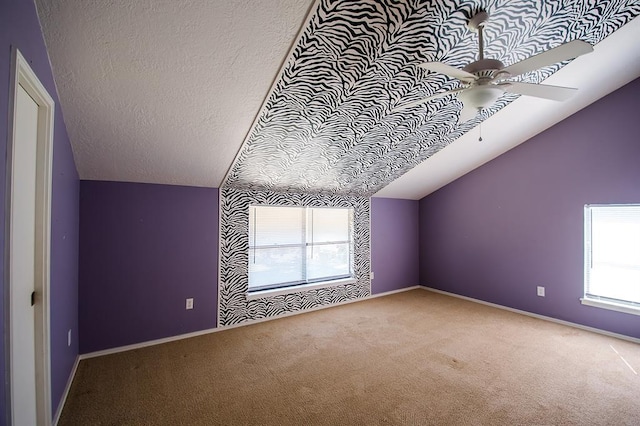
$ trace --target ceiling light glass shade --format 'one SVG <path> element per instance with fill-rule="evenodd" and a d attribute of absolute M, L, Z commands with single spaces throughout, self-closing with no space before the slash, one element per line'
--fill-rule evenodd
<path fill-rule="evenodd" d="M 474 108 L 475 109 L 483 109 L 490 106 L 502 95 L 503 91 L 502 89 L 493 85 L 481 85 L 472 87 L 462 92 L 459 96 L 459 98 L 465 106 Z"/>

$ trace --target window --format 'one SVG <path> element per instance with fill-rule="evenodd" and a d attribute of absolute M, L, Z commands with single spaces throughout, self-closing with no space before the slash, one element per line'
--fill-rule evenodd
<path fill-rule="evenodd" d="M 342 208 L 279 207 L 273 206 L 249 206 L 249 291 L 257 291 L 344 279 L 353 277 L 353 243 L 352 235 L 353 209 Z"/>
<path fill-rule="evenodd" d="M 585 283 L 583 303 L 586 304 L 640 315 L 640 205 L 586 205 L 585 210 Z"/>

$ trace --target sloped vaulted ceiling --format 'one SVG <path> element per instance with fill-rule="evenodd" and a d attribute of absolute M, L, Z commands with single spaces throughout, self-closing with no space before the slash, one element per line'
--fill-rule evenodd
<path fill-rule="evenodd" d="M 313 4 L 312 0 L 36 0 L 37 9 L 52 65 L 63 114 L 81 179 L 219 187 L 248 131 Z"/>
<path fill-rule="evenodd" d="M 550 78 L 559 78 L 581 61 L 592 61 L 587 72 L 556 84 L 581 87 L 579 94 L 564 104 L 547 101 L 548 111 L 564 108 L 565 117 L 640 75 L 640 52 L 637 46 L 640 0 L 431 0 L 226 0 L 36 0 L 64 117 L 81 179 L 218 187 L 256 188 L 314 193 L 391 196 L 418 199 L 522 141 L 516 133 L 530 127 L 525 138 L 545 129 L 527 108 L 534 98 L 523 97 L 504 108 L 515 96 L 506 94 L 492 109 L 463 126 L 456 125 L 460 103 L 449 96 L 400 113 L 389 113 L 392 107 L 456 86 L 454 80 L 419 69 L 420 62 L 438 60 L 459 68 L 474 60 L 477 49 L 475 35 L 465 28 L 468 16 L 483 8 L 491 15 L 486 27 L 486 54 L 509 64 L 578 37 L 595 45 L 595 53 L 583 56 Z M 498 130 L 509 143 L 488 138 L 482 151 L 465 143 L 481 119 L 488 130 L 523 102 L 526 110 Z M 536 83 L 559 69 L 557 65 L 521 77 Z M 623 34 L 625 48 L 609 48 L 601 61 L 603 44 Z"/>
<path fill-rule="evenodd" d="M 423 106 L 400 112 L 390 112 L 395 106 L 455 87 L 456 83 L 447 77 L 424 71 L 416 66 L 425 61 L 441 61 L 459 68 L 476 59 L 477 37 L 466 29 L 467 19 L 480 9 L 486 10 L 491 17 L 485 28 L 485 56 L 500 59 L 506 66 L 574 39 L 581 39 L 594 45 L 640 14 L 640 4 L 636 1 L 612 0 L 577 1 L 573 0 L 527 1 L 341 1 L 319 0 L 313 10 L 224 182 L 229 187 L 284 191 L 371 195 L 447 145 L 516 98 L 515 94 L 505 94 L 490 108 L 469 122 L 459 125 L 457 119 L 462 104 L 450 97 L 435 100 Z M 539 83 L 558 70 L 562 63 L 522 76 L 523 81 Z"/>

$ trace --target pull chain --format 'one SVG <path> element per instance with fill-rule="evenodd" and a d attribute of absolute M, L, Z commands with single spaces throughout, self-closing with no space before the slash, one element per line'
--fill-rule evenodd
<path fill-rule="evenodd" d="M 478 141 L 481 142 L 483 141 L 482 136 L 482 122 L 480 122 L 479 127 L 479 137 Z"/>

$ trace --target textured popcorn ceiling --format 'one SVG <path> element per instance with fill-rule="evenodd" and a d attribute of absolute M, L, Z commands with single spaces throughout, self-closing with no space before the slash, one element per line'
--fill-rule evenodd
<path fill-rule="evenodd" d="M 558 0 L 540 2 L 505 0 L 431 2 L 272 0 L 198 1 L 141 0 L 125 1 L 36 0 L 76 161 L 81 178 L 219 187 L 228 171 L 226 184 L 238 187 L 372 195 L 418 199 L 539 132 L 639 75 L 638 18 L 633 22 L 634 32 L 618 29 L 640 13 L 639 2 L 619 0 L 586 1 Z M 505 96 L 484 118 L 485 145 L 475 144 L 478 119 L 463 126 L 455 126 L 460 103 L 448 98 L 399 114 L 388 114 L 389 108 L 451 86 L 449 79 L 420 71 L 415 65 L 426 60 L 439 60 L 461 67 L 475 58 L 475 38 L 466 30 L 464 13 L 485 7 L 492 16 L 487 28 L 487 53 L 507 64 L 578 37 L 596 45 L 595 53 L 583 57 L 585 69 L 565 67 L 551 77 L 550 83 L 580 87 L 580 95 L 566 104 Z M 525 77 L 536 82 L 548 77 L 560 67 L 553 67 Z M 601 39 L 619 37 L 606 48 L 599 48 Z"/>
<path fill-rule="evenodd" d="M 231 164 L 308 13 L 313 0 L 244 0 L 222 1 L 187 0 L 37 0 L 37 5 L 77 166 L 81 179 L 145 182 L 217 187 Z"/>

